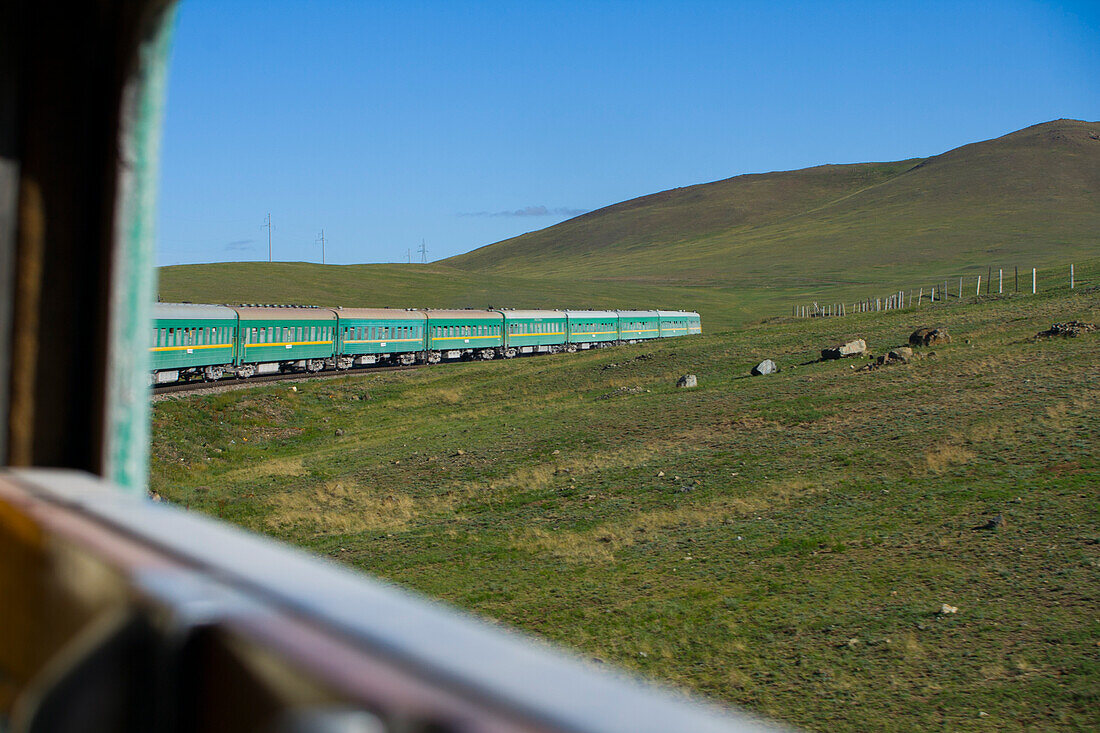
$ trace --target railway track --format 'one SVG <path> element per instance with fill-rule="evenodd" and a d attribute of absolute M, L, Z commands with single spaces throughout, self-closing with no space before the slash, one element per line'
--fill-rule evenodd
<path fill-rule="evenodd" d="M 307 373 L 286 373 L 256 376 L 245 379 L 232 377 L 210 382 L 196 381 L 154 386 L 152 392 L 154 397 L 165 395 L 234 390 L 262 384 L 284 381 L 303 381 L 351 376 L 355 375 L 420 369 L 429 365 L 425 364 L 415 364 L 404 366 L 367 366 L 336 371 L 324 371 L 311 374 Z"/>

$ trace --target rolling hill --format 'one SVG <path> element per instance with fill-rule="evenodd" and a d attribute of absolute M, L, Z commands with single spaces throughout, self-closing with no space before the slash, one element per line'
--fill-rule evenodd
<path fill-rule="evenodd" d="M 724 328 L 787 311 L 791 302 L 854 300 L 995 268 L 1059 266 L 1100 256 L 1100 123 L 1059 119 L 927 158 L 893 162 L 819 166 L 801 170 L 748 175 L 662 192 L 609 206 L 548 228 L 497 243 L 430 265 L 372 265 L 324 266 L 305 263 L 224 263 L 160 268 L 160 298 L 198 302 L 256 302 L 409 307 L 661 307 L 699 310 L 710 327 Z"/>
<path fill-rule="evenodd" d="M 806 282 L 875 282 L 888 267 L 893 273 L 952 272 L 993 264 L 1044 264 L 1100 255 L 1100 122 L 1059 120 L 1030 127 L 996 139 L 967 145 L 930 158 L 895 162 L 821 166 L 802 170 L 748 175 L 667 191 L 609 206 L 548 228 L 510 239 L 446 260 L 445 264 L 472 271 L 549 277 L 573 275 L 700 283 L 769 281 Z"/>

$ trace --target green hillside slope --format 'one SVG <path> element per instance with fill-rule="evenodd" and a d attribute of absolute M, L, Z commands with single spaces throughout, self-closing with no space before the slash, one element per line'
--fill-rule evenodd
<path fill-rule="evenodd" d="M 576 275 L 701 283 L 750 282 L 763 275 L 772 282 L 878 282 L 885 267 L 896 277 L 915 276 L 931 268 L 944 274 L 990 263 L 1044 264 L 1100 255 L 1100 123 L 1060 120 L 1030 127 L 994 140 L 968 145 L 931 158 L 888 163 L 825 166 L 796 171 L 750 175 L 660 193 L 607 207 L 543 230 L 501 242 L 446 260 L 446 264 L 476 272 L 500 272 L 538 277 Z"/>
<path fill-rule="evenodd" d="M 1061 120 L 1042 124 L 926 159 L 818 167 L 796 171 L 749 175 L 655 194 L 611 206 L 545 229 L 430 265 L 381 265 L 324 266 L 306 263 L 227 263 L 161 267 L 159 296 L 168 301 L 415 307 L 657 307 L 699 310 L 709 331 L 789 312 L 790 303 L 851 301 L 934 284 L 949 276 L 984 273 L 987 267 L 1060 267 L 1040 274 L 1040 288 L 1064 279 L 1063 265 L 1100 257 L 1100 123 Z"/>
<path fill-rule="evenodd" d="M 627 668 L 815 731 L 1080 731 L 1100 729 L 1097 599 L 1100 595 L 1100 411 L 1100 333 L 1036 340 L 1034 334 L 1064 320 L 1100 321 L 1098 289 L 1066 286 L 1048 291 L 836 318 L 788 320 L 717 334 L 581 353 L 350 376 L 164 400 L 154 406 L 151 486 L 168 500 L 292 542 L 348 565 Z M 922 350 L 912 362 L 868 370 L 869 360 L 816 361 L 821 348 L 860 336 L 879 355 L 901 343 L 921 324 L 946 327 L 953 342 Z M 772 376 L 748 377 L 749 369 L 765 357 L 782 367 Z M 696 390 L 674 386 L 686 372 L 699 376 Z M 1099 261 L 1080 273 L 1094 283 L 1100 276 Z"/>

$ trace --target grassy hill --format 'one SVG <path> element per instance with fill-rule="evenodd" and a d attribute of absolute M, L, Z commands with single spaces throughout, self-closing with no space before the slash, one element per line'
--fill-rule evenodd
<path fill-rule="evenodd" d="M 162 300 L 241 303 L 248 302 L 414 307 L 657 307 L 699 310 L 709 328 L 727 328 L 787 311 L 790 303 L 849 301 L 932 284 L 949 276 L 982 274 L 988 266 L 1027 269 L 1082 261 L 1100 254 L 1100 123 L 1058 120 L 928 158 L 896 162 L 824 166 L 796 171 L 750 175 L 659 193 L 607 207 L 557 225 L 430 265 L 321 266 L 304 263 L 230 263 L 160 268 Z"/>
<path fill-rule="evenodd" d="M 1100 430 L 1100 332 L 1073 339 L 1033 340 L 1035 332 L 1072 317 L 1100 322 L 1100 295 L 1095 287 L 1043 292 L 841 318 L 782 320 L 744 330 L 577 354 L 339 378 L 172 400 L 155 404 L 152 486 L 169 500 L 310 548 L 333 559 L 651 676 L 815 730 L 1085 730 L 1100 727 L 1098 645 Z M 911 363 L 860 372 L 863 361 L 816 362 L 818 349 L 859 335 L 879 354 L 922 325 L 946 326 L 954 339 Z M 768 356 L 783 370 L 768 377 L 748 377 L 749 367 Z M 1078 268 L 1082 280 L 1098 282 L 1100 260 Z M 678 375 L 697 373 L 698 389 L 675 389 Z M 979 529 L 997 515 L 1005 521 L 996 529 Z"/>
<path fill-rule="evenodd" d="M 1100 245 L 1100 123 L 1060 120 L 1030 127 L 993 140 L 968 145 L 934 157 L 897 162 L 822 166 L 803 170 L 750 175 L 658 193 L 601 209 L 548 228 L 507 240 L 444 261 L 469 271 L 545 277 L 566 275 L 705 283 L 777 283 L 879 282 L 888 271 L 890 277 L 915 278 L 932 269 L 945 275 L 993 264 L 1033 266 L 1099 255 Z"/>

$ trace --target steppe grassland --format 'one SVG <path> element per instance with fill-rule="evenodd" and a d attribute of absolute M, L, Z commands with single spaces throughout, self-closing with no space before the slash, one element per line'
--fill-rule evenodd
<path fill-rule="evenodd" d="M 578 354 L 362 376 L 300 384 L 296 393 L 277 385 L 156 404 L 153 488 L 168 499 L 309 548 L 357 568 L 661 679 L 816 730 L 1010 729 L 1089 729 L 1100 725 L 1100 624 L 1095 613 L 1100 584 L 1100 417 L 1100 336 L 1034 341 L 1031 336 L 1058 320 L 1100 321 L 1097 267 L 1078 268 L 1083 287 L 914 311 L 771 323 L 740 331 Z M 954 342 L 910 364 L 858 373 L 861 362 L 815 362 L 819 348 L 860 335 L 880 354 L 921 325 L 947 325 Z M 749 367 L 768 356 L 784 369 L 769 377 L 747 378 Z M 699 389 L 677 391 L 674 380 L 686 372 L 699 375 Z M 1006 521 L 996 530 L 974 529 L 998 514 Z"/>

